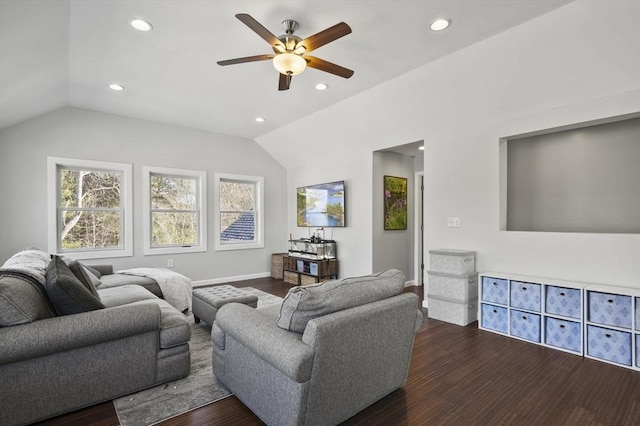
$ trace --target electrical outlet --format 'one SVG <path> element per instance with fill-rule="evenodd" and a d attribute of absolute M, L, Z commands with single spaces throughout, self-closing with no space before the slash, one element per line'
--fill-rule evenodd
<path fill-rule="evenodd" d="M 172 259 L 168 259 L 167 264 L 167 265 L 169 268 L 173 268 L 174 266 L 174 260 Z"/>
<path fill-rule="evenodd" d="M 460 218 L 458 217 L 448 217 L 447 220 L 447 226 L 450 227 L 460 227 L 461 225 Z"/>

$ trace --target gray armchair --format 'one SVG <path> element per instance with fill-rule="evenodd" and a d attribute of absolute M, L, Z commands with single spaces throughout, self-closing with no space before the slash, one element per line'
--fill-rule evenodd
<path fill-rule="evenodd" d="M 219 310 L 212 329 L 214 374 L 246 405 L 268 425 L 332 425 L 342 422 L 391 392 L 403 386 L 406 381 L 415 332 L 422 322 L 422 315 L 418 308 L 418 297 L 413 293 L 402 293 L 405 277 L 400 271 L 391 270 L 376 275 L 332 281 L 316 285 L 292 288 L 282 305 L 258 310 L 239 304 L 227 304 Z"/>

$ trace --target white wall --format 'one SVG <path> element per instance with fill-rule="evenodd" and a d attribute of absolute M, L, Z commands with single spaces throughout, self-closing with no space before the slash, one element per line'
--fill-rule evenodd
<path fill-rule="evenodd" d="M 116 269 L 135 267 L 166 267 L 168 258 L 174 258 L 175 271 L 185 274 L 195 281 L 234 277 L 249 277 L 257 275 L 269 275 L 271 253 L 286 250 L 286 196 L 282 189 L 286 183 L 285 169 L 254 142 L 246 139 L 74 108 L 65 108 L 4 129 L 0 133 L 0 264 L 17 251 L 33 245 L 47 251 L 47 156 L 53 156 L 119 162 L 133 164 L 134 208 L 134 256 L 90 261 L 86 263 L 112 263 Z M 201 253 L 143 256 L 142 233 L 142 165 L 157 166 L 206 171 L 208 183 L 208 251 Z M 215 252 L 214 247 L 214 176 L 216 172 L 230 173 L 265 177 L 265 247 L 260 249 Z"/>
<path fill-rule="evenodd" d="M 337 235 L 342 271 L 348 276 L 372 271 L 372 220 L 369 210 L 372 203 L 372 175 L 371 152 L 415 140 L 425 140 L 425 249 L 450 248 L 476 250 L 478 271 L 494 270 L 580 281 L 640 287 L 640 235 L 582 234 L 505 232 L 499 228 L 499 137 L 640 111 L 640 1 L 578 1 L 453 54 L 257 139 L 260 144 L 288 169 L 288 221 L 290 229 L 295 226 L 295 187 L 304 184 L 343 179 L 348 180 L 348 226 Z M 447 216 L 461 217 L 461 228 L 446 228 Z"/>

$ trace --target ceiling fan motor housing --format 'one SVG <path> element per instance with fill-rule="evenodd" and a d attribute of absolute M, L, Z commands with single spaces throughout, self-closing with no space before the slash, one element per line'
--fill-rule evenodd
<path fill-rule="evenodd" d="M 285 51 L 291 52 L 295 49 L 297 44 L 303 39 L 293 34 L 297 29 L 299 25 L 297 21 L 290 19 L 282 21 L 281 26 L 286 33 L 277 37 L 283 44 L 285 47 Z M 274 46 L 273 49 L 275 53 L 282 53 L 282 50 Z"/>

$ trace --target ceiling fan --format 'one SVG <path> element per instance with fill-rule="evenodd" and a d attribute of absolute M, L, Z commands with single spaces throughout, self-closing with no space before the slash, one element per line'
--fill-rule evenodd
<path fill-rule="evenodd" d="M 237 18 L 270 44 L 274 52 L 273 54 L 265 54 L 220 61 L 216 62 L 222 66 L 258 61 L 273 60 L 274 66 L 279 73 L 279 79 L 278 90 L 288 90 L 291 83 L 292 76 L 302 73 L 307 66 L 345 78 L 349 78 L 353 75 L 354 71 L 335 64 L 306 54 L 316 49 L 346 35 L 351 33 L 351 29 L 344 21 L 304 39 L 293 34 L 298 27 L 298 22 L 291 19 L 284 20 L 281 25 L 286 34 L 277 37 L 252 17 L 247 14 L 235 14 Z"/>

